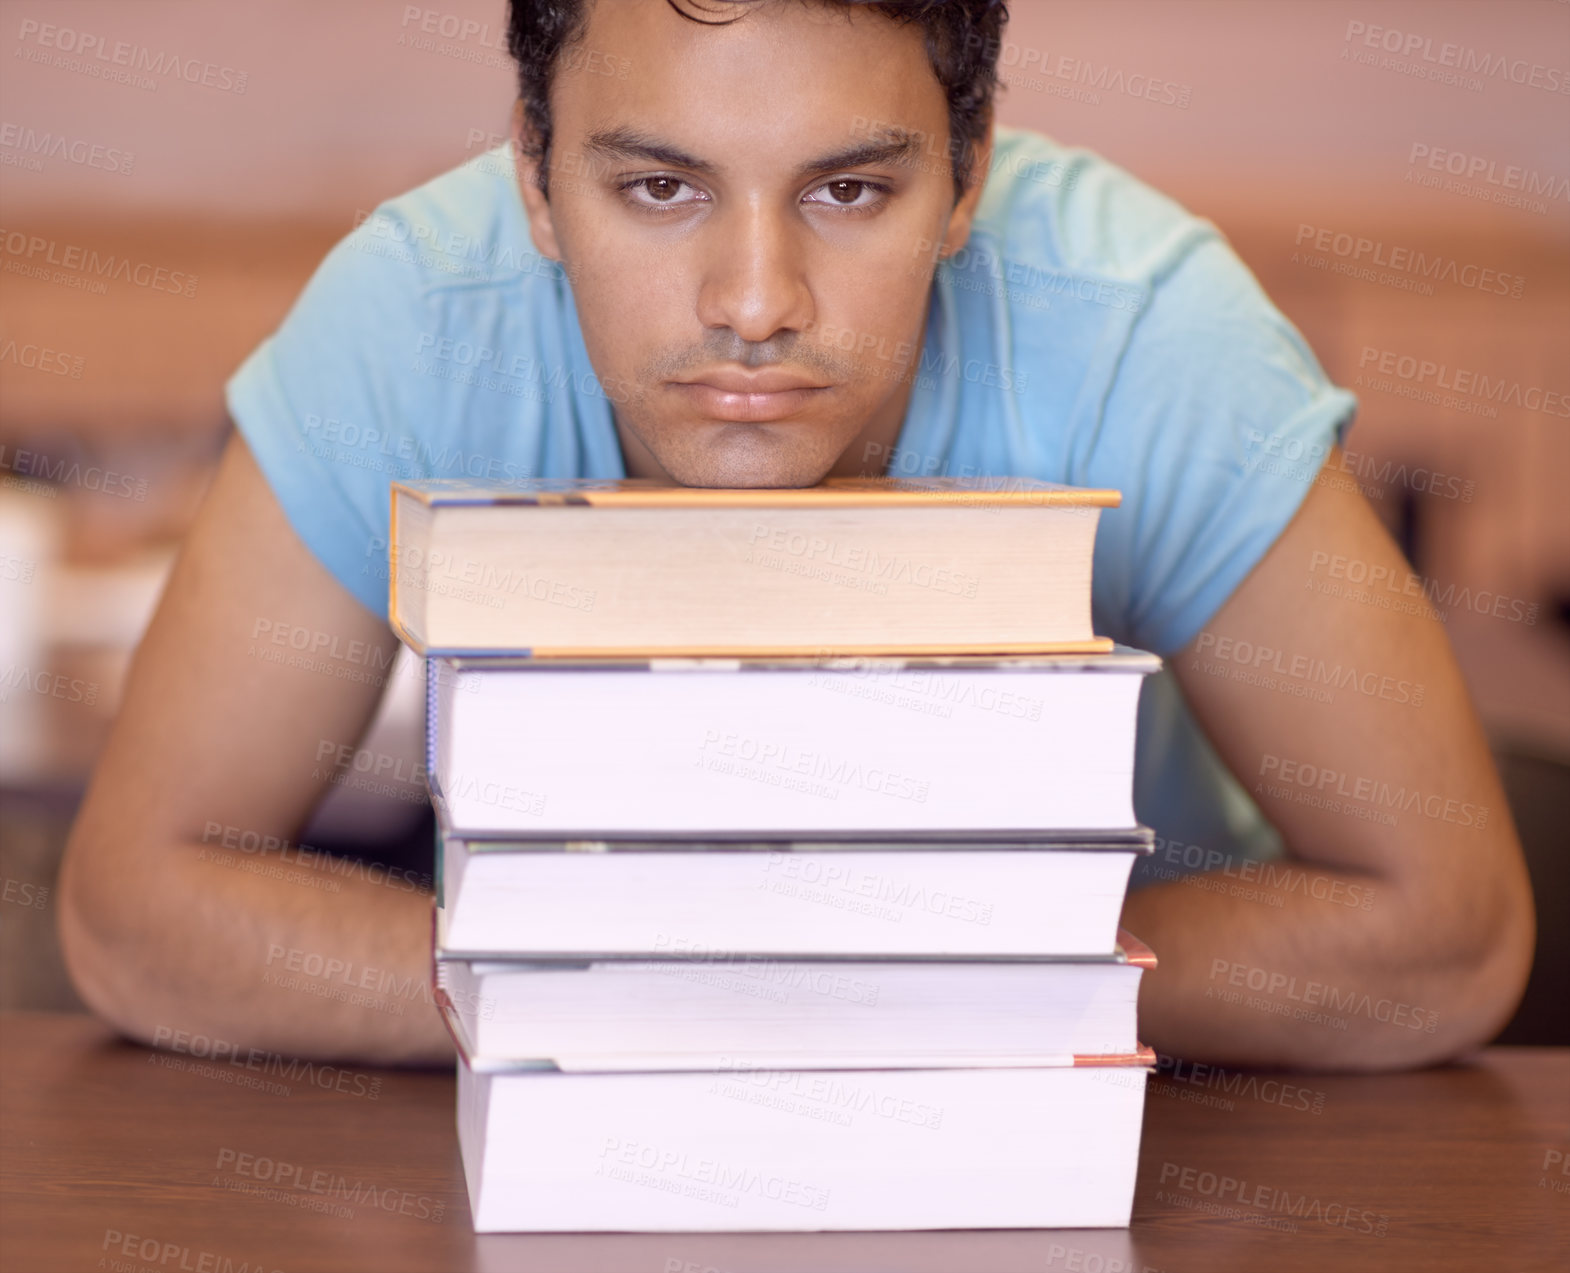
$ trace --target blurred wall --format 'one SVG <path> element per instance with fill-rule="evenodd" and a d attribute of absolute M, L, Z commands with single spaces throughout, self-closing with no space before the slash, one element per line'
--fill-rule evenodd
<path fill-rule="evenodd" d="M 1510 80 L 1511 67 L 1454 86 L 1353 60 L 1411 46 L 1407 61 L 1439 73 L 1464 56 L 1537 65 L 1569 75 L 1570 11 L 1554 0 L 1013 0 L 1002 69 L 1015 86 L 1001 98 L 1001 118 L 1095 147 L 1202 211 L 1237 200 L 1281 210 L 1360 204 L 1396 216 L 1431 217 L 1435 195 L 1404 180 L 1412 145 L 1425 144 L 1566 176 L 1567 97 Z M 109 200 L 116 211 L 210 217 L 324 216 L 418 183 L 464 155 L 471 129 L 504 132 L 516 82 L 506 51 L 503 0 L 255 0 L 5 0 L 0 41 L 9 44 L 0 90 L 4 119 L 120 147 L 136 156 L 133 175 L 115 184 L 82 165 L 51 163 L 40 173 L 8 171 L 3 208 L 13 218 Z M 59 53 L 64 30 L 112 46 L 118 41 L 245 76 L 242 91 L 224 91 L 161 76 L 149 91 L 25 60 L 26 52 Z M 1123 73 L 1122 90 L 1094 82 L 1103 69 Z M 30 22 L 63 29 L 46 47 Z"/>

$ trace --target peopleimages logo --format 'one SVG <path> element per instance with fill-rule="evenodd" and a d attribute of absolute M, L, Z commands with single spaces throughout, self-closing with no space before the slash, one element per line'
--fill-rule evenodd
<path fill-rule="evenodd" d="M 154 1047 L 190 1056 L 200 1060 L 275 1075 L 293 1081 L 301 1081 L 323 1090 L 359 1096 L 372 1100 L 379 1100 L 382 1077 L 345 1069 L 328 1063 L 305 1060 L 239 1044 L 219 1037 L 189 1032 L 161 1024 L 155 1027 Z"/>
<path fill-rule="evenodd" d="M 1540 213 L 1548 211 L 1548 200 L 1570 201 L 1570 176 L 1546 175 L 1520 165 L 1502 164 L 1490 158 L 1415 141 L 1409 152 L 1407 182 Z"/>
<path fill-rule="evenodd" d="M 301 874 L 319 873 L 329 879 L 355 878 L 409 892 L 432 887 L 431 873 L 417 873 L 410 868 L 394 867 L 361 858 L 330 853 L 305 843 L 213 821 L 206 821 L 201 839 L 201 860 L 217 860 L 215 845 L 239 855 L 238 861 L 247 858 L 266 860 L 276 854 L 280 864 L 301 868 Z M 355 756 L 370 756 L 369 752 L 361 751 Z M 327 741 L 328 749 L 336 746 Z"/>
<path fill-rule="evenodd" d="M 766 559 L 756 555 L 761 551 L 860 574 L 880 583 L 926 588 L 969 599 L 976 598 L 981 581 L 977 576 L 956 570 L 948 565 L 893 555 L 884 556 L 862 544 L 809 533 L 793 528 L 754 523 L 744 560 L 766 563 Z"/>
<path fill-rule="evenodd" d="M 1207 1211 L 1295 1233 L 1297 1220 L 1307 1221 L 1382 1238 L 1387 1234 L 1389 1216 L 1339 1201 L 1326 1202 L 1305 1194 L 1294 1195 L 1288 1190 L 1170 1162 L 1162 1163 L 1156 1200 L 1191 1209 Z M 1265 1215 L 1251 1216 L 1237 1210 L 1240 1206 Z M 1264 1225 L 1264 1216 L 1284 1223 Z M 1212 1205 L 1195 1206 L 1201 1200 Z"/>
<path fill-rule="evenodd" d="M 807 1072 L 770 1070 L 741 1059 L 723 1056 L 717 1059 L 717 1079 L 706 1091 L 849 1127 L 858 1113 L 864 1113 L 932 1130 L 940 1130 L 944 1108 L 895 1096 L 832 1071 Z"/>
<path fill-rule="evenodd" d="M 1388 782 L 1328 767 L 1266 753 L 1262 755 L 1257 776 L 1259 780 L 1299 788 L 1294 797 L 1298 803 L 1323 804 L 1335 811 L 1341 807 L 1331 797 L 1402 812 L 1420 812 L 1426 817 L 1464 827 L 1478 829 L 1487 827 L 1489 808 L 1406 785 L 1393 786 Z"/>
<path fill-rule="evenodd" d="M 1449 611 L 1464 610 L 1529 626 L 1536 625 L 1540 603 L 1510 597 L 1487 589 L 1476 589 L 1453 582 L 1442 586 L 1437 580 L 1409 571 L 1399 571 L 1388 566 L 1315 549 L 1310 555 L 1309 576 L 1316 576 L 1323 567 L 1327 573 L 1317 590 L 1324 595 L 1380 604 L 1385 608 L 1403 609 L 1391 604 L 1392 599 L 1425 598 L 1442 620 Z M 1421 613 L 1420 609 L 1413 608 L 1408 612 Z"/>
<path fill-rule="evenodd" d="M 1317 1115 L 1322 1113 L 1326 1098 L 1325 1091 L 1305 1088 L 1279 1078 L 1189 1061 L 1158 1053 L 1156 1074 L 1175 1084 L 1193 1085 L 1188 1090 L 1166 1085 L 1152 1085 L 1150 1091 L 1164 1093 L 1181 1092 L 1180 1099 L 1193 1101 L 1200 1093 L 1192 1089 L 1202 1089 L 1208 1097 L 1212 1088 L 1224 1096 L 1196 1102 L 1228 1109 L 1236 1108 L 1234 1102 L 1224 1098 L 1235 1096 Z"/>
<path fill-rule="evenodd" d="M 1284 896 L 1290 893 L 1366 911 L 1372 907 L 1376 891 L 1372 886 L 1270 860 L 1235 857 L 1218 849 L 1156 837 L 1149 875 L 1158 880 L 1175 880 L 1186 886 L 1255 901 L 1277 908 L 1284 906 Z"/>
<path fill-rule="evenodd" d="M 337 1174 L 328 1169 L 310 1169 L 306 1165 L 221 1146 L 216 1157 L 214 1185 L 247 1193 L 255 1192 L 271 1197 L 274 1190 L 281 1196 L 277 1199 L 297 1204 L 309 1197 L 345 1204 L 365 1205 L 390 1213 L 440 1223 L 445 1218 L 446 1204 L 444 1200 Z M 270 1190 L 239 1189 L 232 1176 L 270 1186 Z M 333 1213 L 340 1218 L 353 1219 L 353 1212 L 342 1204 Z"/>
<path fill-rule="evenodd" d="M 799 776 L 835 785 L 827 790 L 855 787 L 889 797 L 926 803 L 931 782 L 878 766 L 801 747 L 793 744 L 706 729 L 694 765 L 719 773 L 752 778 L 777 786 L 793 786 L 782 780 Z"/>
<path fill-rule="evenodd" d="M 0 149 L 17 152 L 18 157 L 30 162 L 19 165 L 41 170 L 45 159 L 60 159 L 76 165 L 102 170 L 112 174 L 130 174 L 134 164 L 134 154 L 120 148 L 69 137 L 63 133 L 39 130 L 13 122 L 0 123 Z M 8 158 L 0 157 L 5 162 L 14 162 Z"/>
<path fill-rule="evenodd" d="M 1421 78 L 1445 82 L 1458 82 L 1481 89 L 1482 82 L 1492 78 L 1553 93 L 1570 93 L 1570 71 L 1521 58 L 1450 42 L 1435 43 L 1432 37 L 1350 19 L 1343 37 L 1342 59 L 1392 69 Z M 1364 55 L 1363 48 L 1377 51 Z M 1464 76 L 1475 77 L 1469 83 Z"/>
<path fill-rule="evenodd" d="M 1096 104 L 1100 101 L 1099 93 L 1092 91 L 1069 93 L 1057 91 L 1064 85 L 1084 86 L 1086 90 L 1098 90 L 1183 109 L 1190 105 L 1193 87 L 1142 72 L 1130 73 L 1110 63 L 1098 65 L 1090 60 L 1067 54 L 1055 55 L 1049 50 L 971 33 L 965 37 L 967 46 L 982 51 L 984 57 L 1006 72 L 1009 86 L 1050 93 Z"/>
<path fill-rule="evenodd" d="M 1354 664 L 1332 663 L 1313 654 L 1295 653 L 1266 645 L 1204 631 L 1196 641 L 1195 656 L 1232 666 L 1232 679 L 1253 683 L 1243 672 L 1262 673 L 1314 688 L 1298 693 L 1299 697 L 1319 698 L 1315 691 L 1322 687 L 1326 695 L 1318 701 L 1331 702 L 1330 690 L 1346 689 L 1394 703 L 1419 707 L 1424 703 L 1425 686 Z"/>
<path fill-rule="evenodd" d="M 15 56 L 30 61 L 155 91 L 161 81 L 148 76 L 164 77 L 238 94 L 246 92 L 248 72 L 164 50 L 155 53 L 148 47 L 119 40 L 112 42 L 102 35 L 23 18 L 18 31 Z"/>
<path fill-rule="evenodd" d="M 762 868 L 770 877 L 759 886 L 770 887 L 770 880 L 785 879 L 825 891 L 845 893 L 908 911 L 923 911 L 929 914 L 990 926 L 994 909 L 993 903 L 895 878 L 857 866 L 848 867 L 839 862 L 828 862 L 799 853 L 770 851 Z"/>
<path fill-rule="evenodd" d="M 829 1190 L 747 1165 L 694 1156 L 686 1152 L 629 1139 L 605 1137 L 594 1174 L 648 1184 L 675 1193 L 687 1193 L 682 1182 L 716 1191 L 718 1196 L 700 1191 L 689 1195 L 729 1206 L 737 1206 L 742 1194 L 820 1211 L 828 1208 Z"/>
<path fill-rule="evenodd" d="M 105 37 L 25 16 L 17 32 L 17 57 L 112 82 L 129 83 L 137 88 L 158 89 L 160 81 L 142 74 L 160 75 L 228 93 L 245 93 L 246 72 L 162 50 L 157 54 L 142 44 L 130 44 L 119 38 L 111 45 Z"/>
<path fill-rule="evenodd" d="M 1356 387 L 1363 387 L 1365 375 L 1370 381 L 1368 387 L 1386 389 L 1385 385 L 1372 381 L 1375 374 L 1400 382 L 1401 388 L 1392 387 L 1388 390 L 1410 398 L 1426 393 L 1420 400 L 1448 406 L 1462 406 L 1450 394 L 1497 406 L 1512 407 L 1570 419 L 1570 393 L 1545 389 L 1472 369 L 1396 351 L 1364 345 L 1360 351 Z"/>
<path fill-rule="evenodd" d="M 1295 239 L 1296 247 L 1308 247 L 1336 258 L 1332 271 L 1372 281 L 1386 281 L 1371 268 L 1380 267 L 1411 282 L 1427 285 L 1446 282 L 1482 292 L 1520 298 L 1524 288 L 1524 277 L 1400 245 L 1387 245 L 1384 241 L 1300 222 Z M 1318 263 L 1308 257 L 1303 263 L 1313 265 Z"/>
<path fill-rule="evenodd" d="M 75 380 L 81 380 L 85 363 L 83 355 L 68 353 L 34 343 L 19 343 L 13 339 L 0 336 L 0 363 L 9 362 L 17 366 L 42 373 L 68 377 Z"/>
<path fill-rule="evenodd" d="M 93 492 L 145 501 L 148 493 L 148 481 L 94 465 L 83 467 L 79 460 L 66 461 L 64 457 L 53 459 L 46 454 L 7 446 L 0 442 L 0 473 L 7 472 L 59 486 L 76 487 Z"/>
<path fill-rule="evenodd" d="M 156 1268 L 166 1268 L 178 1273 L 284 1273 L 277 1268 L 270 1269 L 261 1259 L 236 1258 L 229 1255 L 151 1236 L 143 1236 L 111 1228 L 105 1231 L 100 1249 L 105 1253 L 94 1267 L 113 1273 L 149 1273 Z"/>
<path fill-rule="evenodd" d="M 1439 1013 L 1386 997 L 1375 998 L 1368 992 L 1355 989 L 1346 990 L 1311 978 L 1300 981 L 1296 975 L 1243 964 L 1218 957 L 1213 959 L 1209 975 L 1210 983 L 1221 982 L 1221 986 L 1208 985 L 1204 997 L 1266 1010 L 1273 1014 L 1346 1029 L 1346 1017 L 1329 1018 L 1313 1009 L 1321 1008 L 1363 1017 L 1368 1020 L 1417 1032 L 1436 1033 Z M 1226 988 L 1246 989 L 1265 996 L 1261 999 L 1246 1001 Z M 1295 1010 L 1281 998 L 1302 1005 Z"/>
<path fill-rule="evenodd" d="M 65 282 L 73 286 L 92 285 L 93 294 L 103 294 L 107 280 L 119 280 L 152 290 L 190 297 L 196 295 L 197 275 L 113 254 L 102 255 L 94 249 L 0 228 L 0 250 L 6 258 L 5 271 L 52 282 Z M 59 267 L 53 273 L 49 267 Z"/>

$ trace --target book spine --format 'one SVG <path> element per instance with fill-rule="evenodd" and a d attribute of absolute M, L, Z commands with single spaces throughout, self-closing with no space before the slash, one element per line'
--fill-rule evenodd
<path fill-rule="evenodd" d="M 434 658 L 426 658 L 425 725 L 425 769 L 428 777 L 434 775 L 436 760 L 436 731 L 438 719 L 438 689 L 442 672 L 441 664 Z"/>
<path fill-rule="evenodd" d="M 389 490 L 388 559 L 388 610 L 389 625 L 400 638 L 407 641 L 401 619 L 398 589 L 398 576 L 399 542 L 398 527 L 399 487 L 395 482 Z"/>
<path fill-rule="evenodd" d="M 424 765 L 428 790 L 435 804 L 436 738 L 439 712 L 438 691 L 442 669 L 441 664 L 435 658 L 425 658 L 425 728 Z M 444 870 L 441 819 L 437 817 L 434 828 L 434 875 L 436 906 L 445 906 L 443 880 Z"/>
<path fill-rule="evenodd" d="M 440 948 L 438 923 L 439 919 L 440 901 L 433 899 L 431 910 L 431 939 L 432 957 L 430 974 L 433 997 L 440 1008 L 446 995 L 440 970 L 439 952 Z"/>
<path fill-rule="evenodd" d="M 434 863 L 433 872 L 435 889 L 434 904 L 438 907 L 445 907 L 446 903 L 443 880 L 444 872 L 444 838 L 439 820 L 436 820 L 433 828 L 434 848 Z"/>

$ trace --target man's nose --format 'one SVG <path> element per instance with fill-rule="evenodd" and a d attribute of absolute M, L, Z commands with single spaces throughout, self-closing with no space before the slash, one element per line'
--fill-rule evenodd
<path fill-rule="evenodd" d="M 806 274 L 807 228 L 793 223 L 789 215 L 759 202 L 735 204 L 711 220 L 704 238 L 702 272 L 697 314 L 704 326 L 730 328 L 745 341 L 761 343 L 782 330 L 804 330 L 813 318 L 813 300 Z"/>

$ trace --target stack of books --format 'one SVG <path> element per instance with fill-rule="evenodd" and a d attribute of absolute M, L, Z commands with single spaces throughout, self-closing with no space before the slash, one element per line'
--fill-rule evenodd
<path fill-rule="evenodd" d="M 436 997 L 458 1049 L 458 1132 L 476 1231 L 870 1230 L 1119 1226 L 1129 1223 L 1150 1051 L 1137 1042 L 1136 998 L 1152 953 L 1117 927 L 1131 868 L 1151 840 L 1132 812 L 1135 725 L 1141 680 L 1159 661 L 1093 636 L 1089 613 L 1096 518 L 1118 495 L 1031 482 L 855 480 L 801 490 L 710 491 L 625 482 L 544 482 L 498 489 L 457 481 L 394 486 L 390 613 L 398 634 L 429 661 L 428 775 L 440 827 L 433 967 Z"/>

